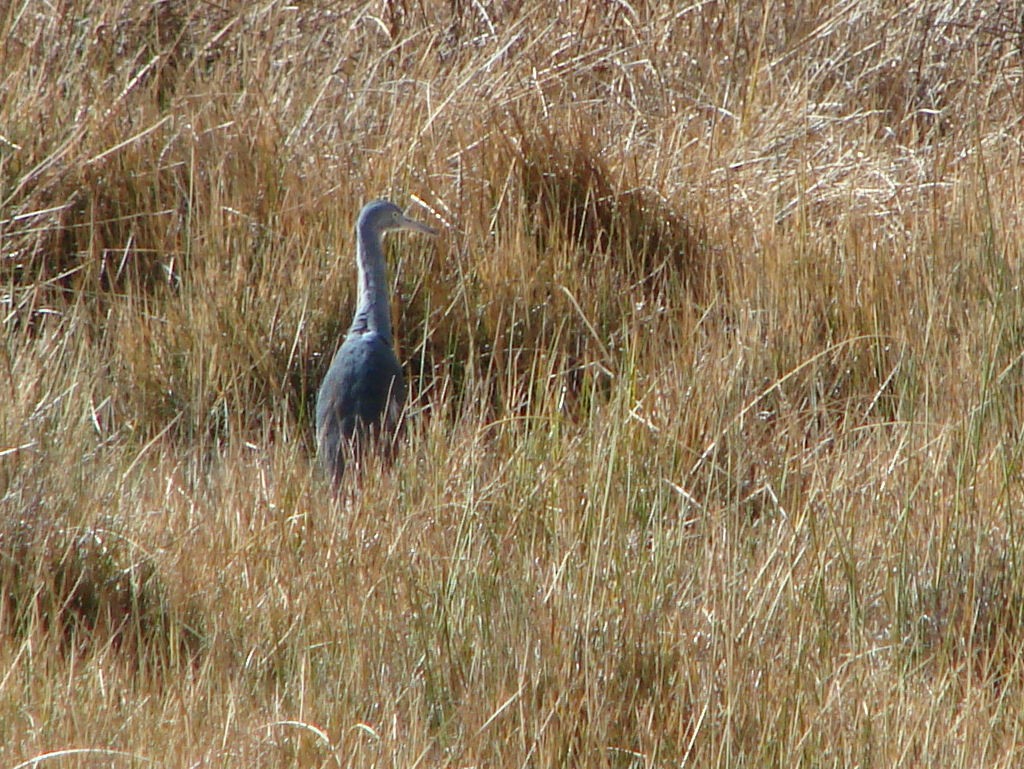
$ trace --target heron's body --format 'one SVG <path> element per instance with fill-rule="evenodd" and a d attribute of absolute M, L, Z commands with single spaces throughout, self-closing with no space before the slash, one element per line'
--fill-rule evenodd
<path fill-rule="evenodd" d="M 359 304 L 345 340 L 335 355 L 318 392 L 316 416 L 317 446 L 320 462 L 336 484 L 341 481 L 347 458 L 358 458 L 369 442 L 378 442 L 387 456 L 391 455 L 400 425 L 406 390 L 402 369 L 394 351 L 387 286 L 387 274 L 381 240 L 384 230 L 404 229 L 432 233 L 431 228 L 405 217 L 397 206 L 387 201 L 379 200 L 365 205 L 356 224 Z"/>
<path fill-rule="evenodd" d="M 391 344 L 374 332 L 350 334 L 337 352 L 320 388 L 317 404 L 317 432 L 318 454 L 325 469 L 337 483 L 344 472 L 346 447 L 352 456 L 358 457 L 368 440 L 379 441 L 388 455 L 396 436 L 406 393 L 403 372 Z"/>

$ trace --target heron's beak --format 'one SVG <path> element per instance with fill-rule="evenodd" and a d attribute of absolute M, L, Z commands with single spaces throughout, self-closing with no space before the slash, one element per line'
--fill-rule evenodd
<path fill-rule="evenodd" d="M 403 215 L 402 219 L 400 221 L 402 228 L 413 231 L 431 235 L 436 235 L 439 233 L 435 229 L 425 224 L 407 217 Z"/>

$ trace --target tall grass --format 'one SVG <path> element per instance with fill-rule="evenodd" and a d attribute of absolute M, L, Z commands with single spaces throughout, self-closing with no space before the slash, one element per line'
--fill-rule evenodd
<path fill-rule="evenodd" d="M 795 3 L 495 2 L 310 4 L 86 1 L 6 4 L 0 15 L 0 271 L 4 333 L 0 363 L 0 762 L 5 766 L 126 764 L 265 766 L 1018 766 L 1023 710 L 1022 432 L 1023 59 L 1020 3 Z M 354 308 L 353 222 L 362 202 L 386 194 L 444 230 L 437 241 L 389 240 L 398 346 L 412 390 L 407 442 L 391 470 L 372 465 L 336 499 L 312 462 L 312 397 Z"/>

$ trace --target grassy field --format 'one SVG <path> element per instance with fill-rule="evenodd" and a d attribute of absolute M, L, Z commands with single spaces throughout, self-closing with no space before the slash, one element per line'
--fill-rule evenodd
<path fill-rule="evenodd" d="M 249 3 L 190 0 L 12 0 L 0 6 L 0 545 L 0 767 L 1021 767 L 1024 756 L 1024 298 L 1024 5 L 1020 2 L 545 2 L 541 0 Z M 388 239 L 397 337 L 411 392 L 406 444 L 392 469 L 370 466 L 335 499 L 314 464 L 311 409 L 319 379 L 351 318 L 356 291 L 352 226 L 363 202 L 386 195 L 443 234 Z"/>

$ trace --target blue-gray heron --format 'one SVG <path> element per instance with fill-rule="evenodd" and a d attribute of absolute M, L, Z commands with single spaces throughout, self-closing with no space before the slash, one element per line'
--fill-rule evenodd
<path fill-rule="evenodd" d="M 436 235 L 433 228 L 409 218 L 392 202 L 378 199 L 365 205 L 359 215 L 356 226 L 358 281 L 358 300 L 354 318 L 344 341 L 336 353 L 318 392 L 316 415 L 317 452 L 321 463 L 336 485 L 341 481 L 347 458 L 358 458 L 368 441 L 379 441 L 386 455 L 392 453 L 406 395 L 406 387 L 401 366 L 394 351 L 385 259 L 382 247 L 382 234 L 390 230 L 407 230 Z"/>

